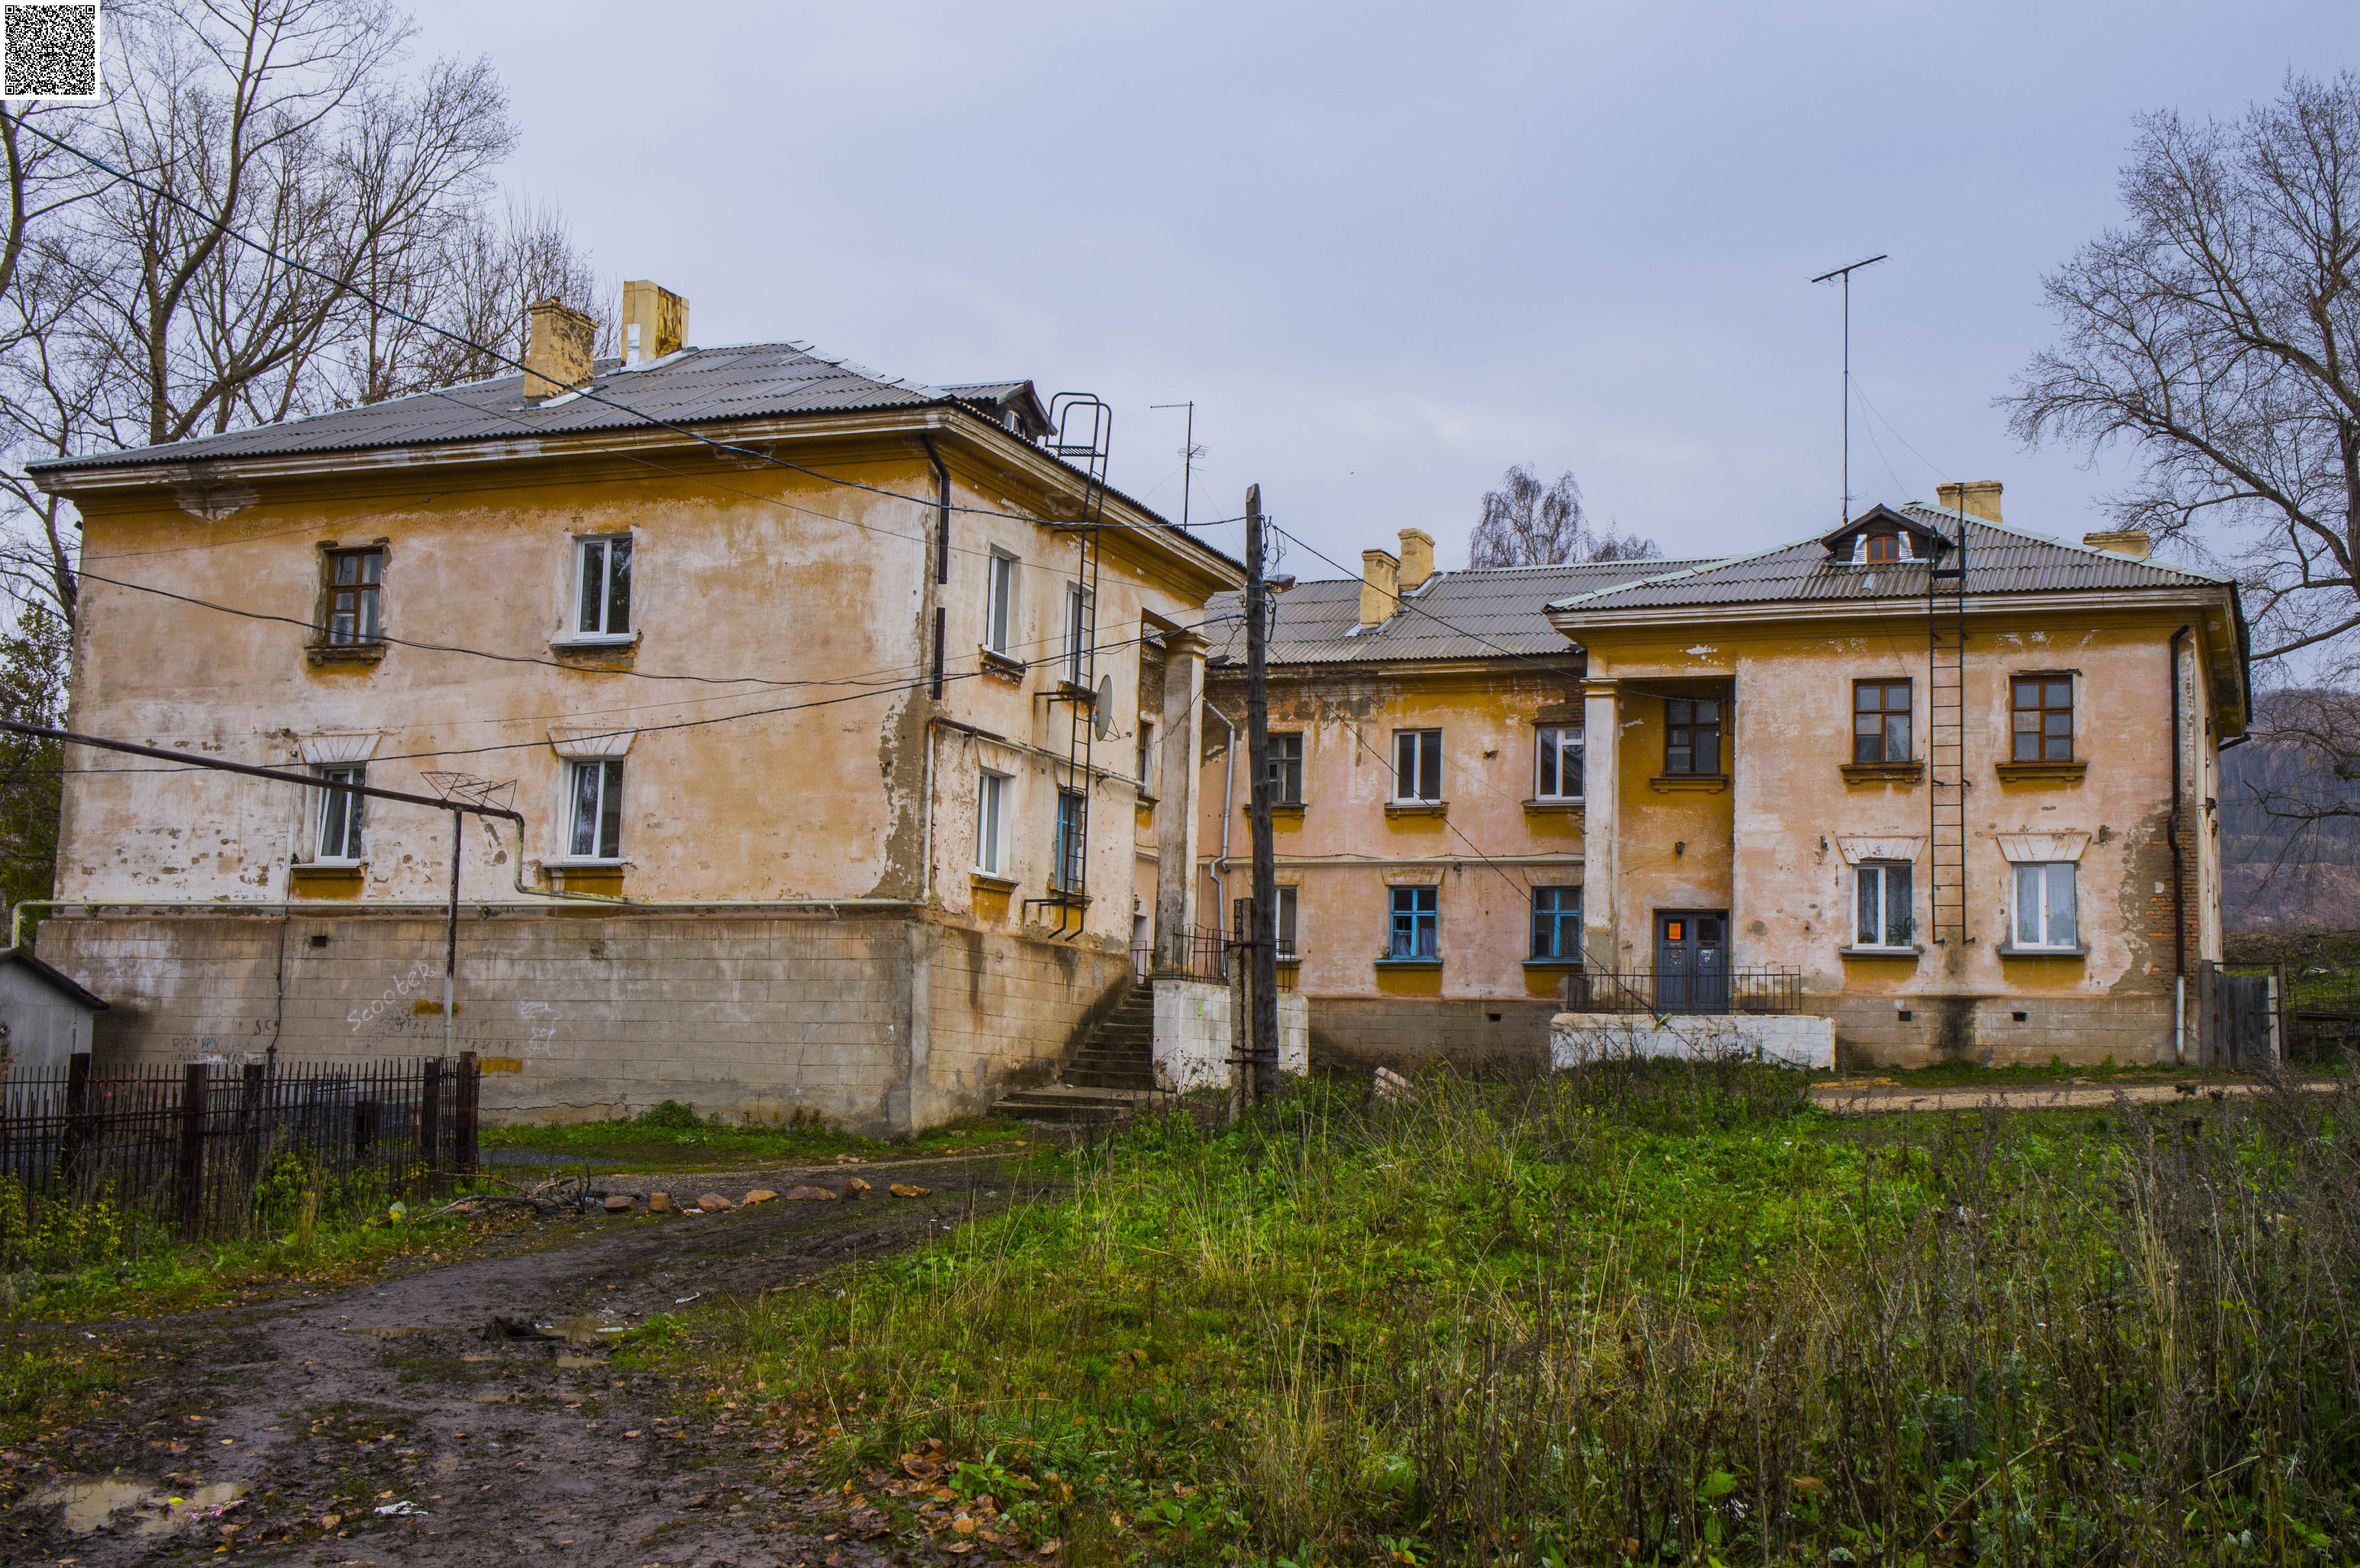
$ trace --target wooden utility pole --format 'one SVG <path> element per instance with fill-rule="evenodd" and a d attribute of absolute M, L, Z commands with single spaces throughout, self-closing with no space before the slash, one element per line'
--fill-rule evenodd
<path fill-rule="evenodd" d="M 1268 707 L 1266 650 L 1269 591 L 1264 579 L 1265 531 L 1259 485 L 1250 485 L 1246 499 L 1248 695 L 1247 705 L 1252 866 L 1250 961 L 1252 966 L 1250 992 L 1251 1018 L 1247 1034 L 1252 1064 L 1252 1094 L 1257 1104 L 1275 1091 L 1278 1073 L 1277 1023 L 1275 984 L 1275 895 L 1270 770 L 1268 760 Z"/>

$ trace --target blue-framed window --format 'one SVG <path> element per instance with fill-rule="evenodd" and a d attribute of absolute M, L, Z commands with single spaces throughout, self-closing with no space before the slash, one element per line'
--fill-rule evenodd
<path fill-rule="evenodd" d="M 1085 861 L 1087 803 L 1085 796 L 1077 791 L 1059 790 L 1057 800 L 1054 844 L 1053 887 L 1070 892 L 1081 887 Z"/>
<path fill-rule="evenodd" d="M 1387 957 L 1397 959 L 1433 959 L 1438 957 L 1437 934 L 1437 887 L 1430 886 L 1391 888 L 1391 937 Z"/>
<path fill-rule="evenodd" d="M 1577 887 L 1535 887 L 1533 890 L 1533 918 L 1532 957 L 1535 959 L 1572 959 L 1580 953 L 1580 888 Z"/>

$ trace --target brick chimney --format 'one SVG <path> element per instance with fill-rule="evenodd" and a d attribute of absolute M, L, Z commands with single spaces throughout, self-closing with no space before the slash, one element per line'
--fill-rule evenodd
<path fill-rule="evenodd" d="M 1403 589 L 1414 589 L 1426 581 L 1434 572 L 1434 542 L 1429 535 L 1416 528 L 1406 528 L 1399 531 L 1399 583 Z"/>
<path fill-rule="evenodd" d="M 2145 529 L 2125 529 L 2091 532 L 2084 535 L 2084 543 L 2093 549 L 2138 559 L 2146 559 L 2150 553 L 2151 541 L 2149 534 Z"/>
<path fill-rule="evenodd" d="M 595 319 L 552 297 L 529 306 L 530 332 L 523 362 L 526 367 L 523 393 L 528 400 L 538 401 L 585 384 L 591 376 L 595 332 Z"/>
<path fill-rule="evenodd" d="M 1942 485 L 1938 485 L 1939 510 L 1956 516 L 1962 507 L 1968 516 L 1994 523 L 2002 521 L 2002 483 L 1998 481 L 1977 481 Z"/>
<path fill-rule="evenodd" d="M 643 364 L 678 351 L 686 342 L 690 305 L 686 299 L 663 289 L 650 280 L 628 281 L 624 286 L 622 311 L 622 358 L 626 366 Z"/>
<path fill-rule="evenodd" d="M 1360 623 L 1361 629 L 1372 628 L 1391 616 L 1398 606 L 1400 563 L 1393 555 L 1380 549 L 1363 550 L 1363 584 L 1360 596 Z"/>

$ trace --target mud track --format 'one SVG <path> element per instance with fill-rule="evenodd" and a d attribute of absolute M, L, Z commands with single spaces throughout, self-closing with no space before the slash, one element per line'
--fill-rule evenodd
<path fill-rule="evenodd" d="M 230 1557 L 259 1564 L 765 1565 L 984 1562 L 996 1552 L 953 1559 L 854 1514 L 766 1431 L 694 1401 L 667 1378 L 614 1369 L 597 1326 L 623 1325 L 803 1279 L 834 1265 L 917 1246 L 979 1214 L 1051 1193 L 986 1157 L 909 1173 L 934 1191 L 925 1199 L 767 1204 L 716 1216 L 567 1220 L 522 1233 L 491 1255 L 417 1269 L 332 1295 L 140 1321 L 104 1321 L 26 1331 L 99 1337 L 144 1367 L 100 1416 L 47 1445 L 59 1475 L 141 1477 L 90 1495 L 78 1509 L 43 1498 L 58 1477 L 18 1474 L 0 1529 L 0 1563 L 115 1566 L 221 1559 L 226 1526 Z M 483 1338 L 493 1317 L 574 1326 L 570 1340 Z M 677 1194 L 745 1192 L 748 1179 L 677 1174 L 660 1183 Z M 168 1516 L 151 1505 L 105 1513 L 150 1484 L 186 1501 Z M 206 1510 L 240 1486 L 243 1498 L 217 1514 Z M 377 1508 L 407 1503 L 422 1513 L 378 1515 Z"/>

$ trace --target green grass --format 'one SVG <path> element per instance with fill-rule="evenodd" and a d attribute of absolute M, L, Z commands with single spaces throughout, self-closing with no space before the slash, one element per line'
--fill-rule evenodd
<path fill-rule="evenodd" d="M 814 1448 L 860 1494 L 938 1533 L 956 1511 L 1020 1544 L 1061 1540 L 1065 1562 L 1760 1563 L 2350 1561 L 2360 1549 L 2360 1392 L 2349 1372 L 2360 1329 L 2343 1300 L 2360 1266 L 2350 1128 L 2354 1093 L 2144 1111 L 1834 1119 L 1808 1105 L 1800 1077 L 1753 1067 L 1650 1064 L 1511 1086 L 1429 1075 L 1411 1106 L 1371 1108 L 1317 1087 L 1215 1137 L 1177 1116 L 1065 1160 L 1072 1198 L 974 1223 L 926 1250 L 685 1318 L 676 1340 L 645 1349 Z"/>
<path fill-rule="evenodd" d="M 967 1118 L 904 1140 L 881 1140 L 853 1136 L 814 1119 L 777 1124 L 726 1123 L 717 1116 L 699 1117 L 692 1106 L 668 1101 L 635 1117 L 561 1125 L 520 1124 L 487 1128 L 481 1135 L 482 1148 L 553 1150 L 602 1164 L 659 1169 L 700 1169 L 738 1164 L 816 1163 L 848 1155 L 869 1160 L 911 1158 L 1001 1149 L 1030 1138 L 1022 1124 L 1000 1118 Z"/>

